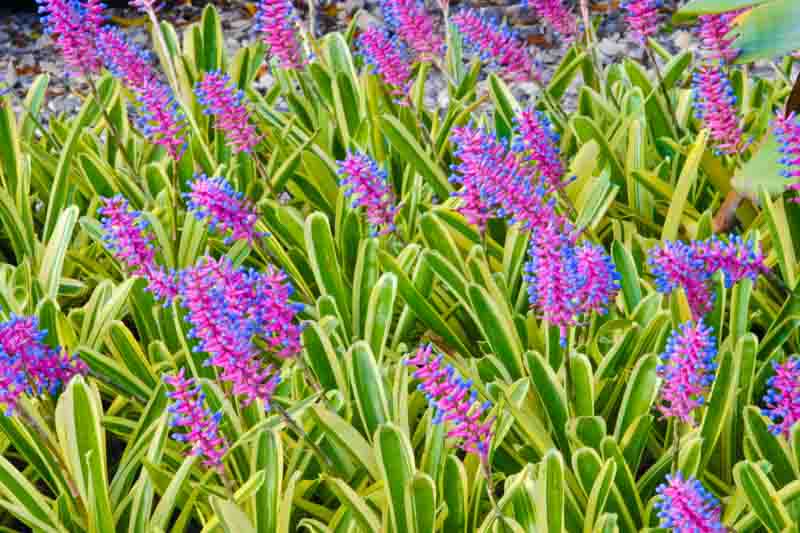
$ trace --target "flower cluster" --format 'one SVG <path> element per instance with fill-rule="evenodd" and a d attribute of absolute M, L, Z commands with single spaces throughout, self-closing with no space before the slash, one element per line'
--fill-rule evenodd
<path fill-rule="evenodd" d="M 528 153 L 529 160 L 534 163 L 539 173 L 548 185 L 554 189 L 564 187 L 569 181 L 564 179 L 565 171 L 558 146 L 560 138 L 549 119 L 543 112 L 530 108 L 521 112 L 519 116 L 515 118 L 516 133 L 518 137 L 518 149 Z"/>
<path fill-rule="evenodd" d="M 703 48 L 709 60 L 717 60 L 723 63 L 728 63 L 734 60 L 740 51 L 731 47 L 736 37 L 731 35 L 733 22 L 740 13 L 740 11 L 717 14 L 701 15 L 698 20 L 699 24 L 698 33 Z"/>
<path fill-rule="evenodd" d="M 290 0 L 259 0 L 257 4 L 256 23 L 256 31 L 263 33 L 263 39 L 272 54 L 279 60 L 281 67 L 288 69 L 300 69 L 304 63 L 302 51 L 296 28 L 298 16 Z"/>
<path fill-rule="evenodd" d="M 383 82 L 393 87 L 392 95 L 400 96 L 406 94 L 411 74 L 411 70 L 403 55 L 403 50 L 397 39 L 390 36 L 385 30 L 374 27 L 370 27 L 359 36 L 357 42 L 358 49 L 367 63 Z"/>
<path fill-rule="evenodd" d="M 540 17 L 564 38 L 570 38 L 574 36 L 577 30 L 576 18 L 564 4 L 563 0 L 525 0 L 524 5 L 532 7 Z"/>
<path fill-rule="evenodd" d="M 704 394 L 713 381 L 716 364 L 716 341 L 711 328 L 704 325 L 701 318 L 696 324 L 691 321 L 682 324 L 678 330 L 672 332 L 664 352 L 660 356 L 660 363 L 657 367 L 657 372 L 663 381 L 660 393 L 662 402 L 658 408 L 665 417 L 675 417 L 688 424 L 694 424 L 693 411 L 704 403 Z"/>
<path fill-rule="evenodd" d="M 465 9 L 453 16 L 450 21 L 458 28 L 468 44 L 484 61 L 488 61 L 501 72 L 504 77 L 513 81 L 525 81 L 538 74 L 533 72 L 534 62 L 528 51 L 526 44 L 517 37 L 509 27 L 495 23 L 477 14 L 473 11 Z"/>
<path fill-rule="evenodd" d="M 200 220 L 208 220 L 211 231 L 217 231 L 226 236 L 226 244 L 238 240 L 246 240 L 249 244 L 262 235 L 255 231 L 257 216 L 252 202 L 243 198 L 243 194 L 235 190 L 227 180 L 221 177 L 208 177 L 203 174 L 196 174 L 190 185 L 190 191 L 183 194 L 186 200 L 188 210 L 194 213 L 195 217 Z"/>
<path fill-rule="evenodd" d="M 620 277 L 609 255 L 600 246 L 589 243 L 574 244 L 568 224 L 551 223 L 535 228 L 532 233 L 529 250 L 529 260 L 524 267 L 524 277 L 528 287 L 529 302 L 548 323 L 559 327 L 561 345 L 566 343 L 567 327 L 578 325 L 580 315 L 594 311 L 605 315 L 608 306 L 620 289 Z"/>
<path fill-rule="evenodd" d="M 434 21 L 430 14 L 425 10 L 424 3 L 420 0 L 379 0 L 385 23 L 395 33 L 408 45 L 411 50 L 423 60 L 441 55 L 444 47 L 444 42 L 441 36 L 435 32 Z"/>
<path fill-rule="evenodd" d="M 77 75 L 86 75 L 98 73 L 102 66 L 102 62 L 95 46 L 95 37 L 105 19 L 103 12 L 105 6 L 98 0 L 37 0 L 42 23 L 45 28 L 46 33 L 53 35 L 56 44 L 61 51 L 68 68 L 68 74 Z"/>
<path fill-rule="evenodd" d="M 717 154 L 735 154 L 742 150 L 745 145 L 743 131 L 739 123 L 736 106 L 737 100 L 729 79 L 723 70 L 718 66 L 708 64 L 698 67 L 694 74 L 692 82 L 696 117 L 703 122 L 710 131 L 710 135 L 717 145 Z"/>
<path fill-rule="evenodd" d="M 253 125 L 249 123 L 249 115 L 246 107 L 243 102 L 244 94 L 241 90 L 236 90 L 230 81 L 230 76 L 221 72 L 209 72 L 196 85 L 195 92 L 201 105 L 205 106 L 204 113 L 215 116 L 215 128 L 226 135 L 229 144 L 235 153 L 244 152 L 248 153 L 259 143 L 260 139 Z"/>
<path fill-rule="evenodd" d="M 344 194 L 352 199 L 352 208 L 363 207 L 366 213 L 367 220 L 373 228 L 373 235 L 381 235 L 391 233 L 395 228 L 395 220 L 397 209 L 395 202 L 395 196 L 385 170 L 381 169 L 375 161 L 365 154 L 357 153 L 349 153 L 346 159 L 338 162 L 338 173 L 341 177 L 340 184 L 345 190 Z"/>
<path fill-rule="evenodd" d="M 215 469 L 220 473 L 224 472 L 222 458 L 227 451 L 228 446 L 219 429 L 222 412 L 213 413 L 204 406 L 205 395 L 200 386 L 196 384 L 194 379 L 185 377 L 184 368 L 175 375 L 164 375 L 164 382 L 172 387 L 173 391 L 168 392 L 168 396 L 172 401 L 168 409 L 171 414 L 170 425 L 174 427 L 185 427 L 188 431 L 184 433 L 173 433 L 171 437 L 180 442 L 191 444 L 192 455 L 204 457 L 203 464 L 209 468 Z"/>
<path fill-rule="evenodd" d="M 189 335 L 198 341 L 197 350 L 205 352 L 209 355 L 206 364 L 218 367 L 222 371 L 219 378 L 232 384 L 233 395 L 241 396 L 244 406 L 256 399 L 262 400 L 265 409 L 269 409 L 274 391 L 281 379 L 276 369 L 262 359 L 255 340 L 259 339 L 273 350 L 274 356 L 289 357 L 299 354 L 301 328 L 294 322 L 299 306 L 288 301 L 293 291 L 284 274 L 271 269 L 264 273 L 234 267 L 228 258 L 215 259 L 205 256 L 193 267 L 180 273 L 179 291 L 183 306 L 188 310 L 187 319 L 193 327 Z"/>
<path fill-rule="evenodd" d="M 763 414 L 771 419 L 773 423 L 770 427 L 770 431 L 777 436 L 781 434 L 788 438 L 794 425 L 800 420 L 800 357 L 791 357 L 781 364 L 774 361 L 772 363 L 775 373 L 767 382 L 769 389 L 763 399 L 767 407 L 763 410 Z"/>
<path fill-rule="evenodd" d="M 722 271 L 726 286 L 730 287 L 742 279 L 748 278 L 755 282 L 758 276 L 769 271 L 764 264 L 764 257 L 755 241 L 745 241 L 740 237 L 734 235 L 726 242 L 714 237 L 705 241 L 695 241 L 688 243 L 678 241 L 665 243 L 650 250 L 648 263 L 655 278 L 657 290 L 663 293 L 669 293 L 679 287 L 683 289 L 694 317 L 698 318 L 710 311 L 713 304 L 713 294 L 710 283 L 711 278 L 716 271 Z"/>
<path fill-rule="evenodd" d="M 34 394 L 55 394 L 61 385 L 65 384 L 75 375 L 88 373 L 88 368 L 80 358 L 69 355 L 64 349 L 55 349 L 45 344 L 46 331 L 39 329 L 36 317 L 22 317 L 11 314 L 10 319 L 0 324 L 0 405 L 6 415 L 10 416 L 16 408 L 19 398 L 23 393 Z"/>
<path fill-rule="evenodd" d="M 645 45 L 648 38 L 655 34 L 658 30 L 659 18 L 660 20 L 659 9 L 661 6 L 661 0 L 627 0 L 620 5 L 626 11 L 626 19 L 630 28 L 634 35 L 641 44 Z"/>
<path fill-rule="evenodd" d="M 800 183 L 797 181 L 800 176 L 800 117 L 793 112 L 787 115 L 781 114 L 775 118 L 773 125 L 774 132 L 778 141 L 781 145 L 779 149 L 783 157 L 780 160 L 780 164 L 784 167 L 781 175 L 793 181 L 786 188 L 795 191 L 800 190 Z M 795 202 L 800 202 L 799 198 L 795 197 L 791 200 Z"/>
<path fill-rule="evenodd" d="M 425 394 L 430 406 L 436 411 L 433 420 L 434 425 L 449 421 L 453 426 L 448 433 L 449 438 L 459 439 L 464 452 L 476 454 L 486 465 L 491 446 L 493 418 L 486 417 L 491 405 L 491 401 L 479 402 L 477 391 L 472 388 L 472 381 L 462 378 L 451 365 L 443 365 L 443 355 L 433 356 L 431 344 L 419 348 L 415 355 L 406 359 L 405 364 L 416 368 L 412 377 L 421 381 L 417 388 Z"/>
<path fill-rule="evenodd" d="M 174 273 L 169 273 L 155 262 L 154 234 L 148 230 L 148 224 L 138 211 L 133 210 L 120 194 L 114 197 L 102 199 L 103 205 L 98 209 L 101 219 L 105 247 L 134 275 L 139 276 L 148 281 L 148 290 L 152 292 L 156 298 L 164 300 L 166 305 L 175 297 L 177 290 Z"/>
<path fill-rule="evenodd" d="M 676 475 L 668 475 L 665 483 L 658 486 L 656 490 L 658 497 L 655 507 L 658 511 L 660 522 L 659 527 L 678 533 L 706 533 L 723 532 L 727 530 L 721 522 L 721 510 L 717 498 L 704 487 L 700 481 L 692 477 L 685 478 L 679 471 Z"/>
<path fill-rule="evenodd" d="M 459 210 L 469 221 L 483 230 L 488 219 L 498 216 L 509 218 L 512 224 L 519 223 L 528 230 L 550 222 L 556 217 L 552 192 L 543 175 L 537 175 L 538 166 L 523 164 L 524 155 L 515 147 L 509 148 L 508 144 L 497 140 L 487 132 L 469 127 L 459 127 L 453 129 L 450 139 L 457 146 L 454 155 L 462 162 L 452 167 L 454 172 L 449 181 L 463 185 L 461 189 L 453 194 L 461 199 Z"/>
<path fill-rule="evenodd" d="M 99 32 L 97 39 L 97 46 L 106 68 L 123 81 L 136 96 L 139 104 L 138 126 L 153 143 L 164 147 L 173 159 L 177 160 L 181 157 L 187 146 L 186 134 L 187 130 L 187 121 L 176 101 L 170 87 L 162 82 L 150 65 L 150 54 L 129 42 L 120 30 L 112 28 L 104 29 Z"/>

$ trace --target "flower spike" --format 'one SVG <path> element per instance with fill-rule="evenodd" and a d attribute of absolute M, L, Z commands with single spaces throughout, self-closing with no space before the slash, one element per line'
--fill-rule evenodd
<path fill-rule="evenodd" d="M 659 9 L 661 6 L 661 0 L 627 0 L 620 5 L 626 13 L 629 27 L 636 38 L 642 45 L 646 44 L 648 38 L 655 34 L 658 30 L 658 26 L 660 18 Z"/>
<path fill-rule="evenodd" d="M 718 499 L 699 482 L 695 477 L 685 477 L 679 472 L 674 475 L 667 475 L 666 482 L 658 486 L 656 490 L 658 497 L 655 507 L 658 511 L 658 516 L 660 520 L 659 526 L 670 530 L 676 533 L 710 533 L 727 531 L 721 522 L 721 511 Z"/>
<path fill-rule="evenodd" d="M 693 89 L 695 97 L 696 116 L 709 128 L 711 137 L 717 144 L 717 153 L 732 155 L 743 150 L 746 145 L 743 131 L 739 123 L 738 113 L 736 107 L 736 97 L 730 82 L 724 71 L 717 66 L 707 64 L 699 67 L 693 77 Z"/>
<path fill-rule="evenodd" d="M 240 90 L 236 90 L 232 84 L 229 75 L 218 72 L 208 72 L 196 86 L 195 91 L 201 105 L 205 106 L 204 113 L 212 115 L 216 118 L 215 128 L 226 135 L 229 144 L 235 153 L 243 152 L 248 153 L 260 142 L 260 138 L 257 134 L 255 128 L 249 121 L 249 114 L 244 103 L 244 93 Z"/>
<path fill-rule="evenodd" d="M 560 138 L 549 119 L 543 112 L 530 108 L 521 112 L 519 116 L 515 118 L 516 131 L 519 149 L 529 153 L 528 159 L 536 166 L 537 170 L 551 188 L 555 189 L 565 187 L 570 181 L 564 179 L 565 170 L 558 146 Z"/>
<path fill-rule="evenodd" d="M 420 0 L 379 0 L 385 23 L 394 32 L 400 37 L 421 60 L 427 60 L 442 55 L 444 48 L 444 42 L 441 36 L 435 32 L 435 25 L 434 20 L 425 8 L 424 3 Z"/>
<path fill-rule="evenodd" d="M 259 0 L 257 4 L 256 23 L 256 30 L 262 33 L 264 42 L 269 48 L 270 53 L 278 59 L 281 67 L 288 69 L 300 69 L 305 63 L 296 27 L 298 19 L 297 14 L 290 0 Z"/>
<path fill-rule="evenodd" d="M 783 435 L 788 439 L 794 426 L 800 421 L 800 357 L 795 356 L 788 359 L 782 364 L 773 361 L 772 365 L 775 373 L 767 382 L 769 389 L 763 399 L 767 407 L 762 410 L 763 414 L 771 419 L 773 423 L 769 429 L 774 435 Z"/>
<path fill-rule="evenodd" d="M 219 426 L 222 415 L 222 411 L 213 414 L 204 405 L 205 396 L 200 386 L 196 384 L 194 379 L 185 377 L 185 372 L 182 368 L 176 375 L 164 375 L 164 382 L 175 389 L 166 394 L 172 401 L 168 409 L 171 415 L 170 425 L 174 427 L 185 427 L 188 431 L 184 433 L 173 433 L 172 437 L 177 441 L 190 444 L 192 448 L 192 455 L 203 457 L 203 463 L 206 467 L 214 469 L 221 474 L 225 473 L 222 458 L 228 450 L 227 442 L 220 433 Z"/>
<path fill-rule="evenodd" d="M 665 351 L 661 354 L 657 372 L 663 381 L 660 394 L 662 401 L 658 409 L 667 417 L 674 417 L 688 424 L 694 424 L 693 411 L 704 403 L 706 391 L 714 380 L 716 349 L 716 341 L 711 328 L 706 326 L 701 319 L 696 324 L 690 321 L 682 324 L 678 330 L 673 332 L 668 341 Z"/>
<path fill-rule="evenodd" d="M 723 63 L 729 63 L 735 59 L 739 51 L 731 47 L 736 37 L 731 35 L 734 20 L 742 13 L 740 11 L 726 13 L 702 15 L 698 18 L 699 25 L 698 34 L 707 57 L 711 60 L 717 60 Z"/>
<path fill-rule="evenodd" d="M 452 425 L 447 437 L 459 439 L 461 448 L 466 452 L 476 454 L 484 464 L 488 463 L 488 459 L 493 434 L 492 427 L 494 419 L 486 415 L 491 408 L 491 401 L 479 402 L 477 391 L 472 388 L 472 381 L 463 379 L 452 366 L 443 364 L 443 355 L 432 355 L 432 348 L 429 344 L 420 347 L 416 353 L 405 361 L 406 365 L 417 368 L 412 376 L 421 382 L 417 388 L 425 394 L 429 404 L 435 411 L 432 422 L 437 424 L 449 421 Z"/>
<path fill-rule="evenodd" d="M 793 191 L 800 191 L 800 117 L 794 111 L 788 115 L 781 113 L 773 120 L 773 127 L 774 133 L 780 145 L 779 150 L 782 155 L 780 162 L 783 168 L 781 172 L 783 176 L 791 181 L 786 188 Z M 800 198 L 796 196 L 791 198 L 791 201 L 798 203 Z"/>
<path fill-rule="evenodd" d="M 387 31 L 375 27 L 371 27 L 364 31 L 358 38 L 357 44 L 360 52 L 374 72 L 380 77 L 383 82 L 392 87 L 392 94 L 396 96 L 402 96 L 406 94 L 411 76 L 411 70 L 403 55 L 403 51 L 396 38 L 390 37 Z"/>
<path fill-rule="evenodd" d="M 395 230 L 395 219 L 397 210 L 394 193 L 388 180 L 386 171 L 379 168 L 378 163 L 365 154 L 355 153 L 350 153 L 346 159 L 338 162 L 338 173 L 341 177 L 340 185 L 345 188 L 345 195 L 352 198 L 352 208 L 364 207 L 368 222 L 373 228 L 373 236 L 388 234 Z"/>
<path fill-rule="evenodd" d="M 103 13 L 105 6 L 98 0 L 37 0 L 42 23 L 46 33 L 54 35 L 54 39 L 63 56 L 68 69 L 68 74 L 78 76 L 98 73 L 102 67 L 102 62 L 95 46 L 95 38 L 105 18 Z"/>
<path fill-rule="evenodd" d="M 256 238 L 264 235 L 254 230 L 257 219 L 254 205 L 250 201 L 243 198 L 243 194 L 235 190 L 226 179 L 219 177 L 208 177 L 203 174 L 196 174 L 190 185 L 190 192 L 184 194 L 188 208 L 198 220 L 207 220 L 212 231 L 217 231 L 225 236 L 225 242 L 229 244 L 237 240 L 245 240 L 251 245 Z"/>
<path fill-rule="evenodd" d="M 565 39 L 570 39 L 574 37 L 578 29 L 575 16 L 564 4 L 563 0 L 524 0 L 523 5 L 533 8 L 541 18 Z"/>

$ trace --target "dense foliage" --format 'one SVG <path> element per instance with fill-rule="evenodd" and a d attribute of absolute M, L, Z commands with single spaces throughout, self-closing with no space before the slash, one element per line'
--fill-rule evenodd
<path fill-rule="evenodd" d="M 99 0 L 39 0 L 43 21 L 63 54 L 66 69 L 91 87 L 77 116 L 42 116 L 48 76 L 37 77 L 23 102 L 7 91 L 0 101 L 0 529 L 7 531 L 433 532 L 796 531 L 800 513 L 800 366 L 798 352 L 800 212 L 793 201 L 800 169 L 800 123 L 790 81 L 794 58 L 776 63 L 774 80 L 754 77 L 741 64 L 800 48 L 797 28 L 786 28 L 798 5 L 789 1 L 693 0 L 674 19 L 694 24 L 701 50 L 673 55 L 652 39 L 666 21 L 657 0 L 629 0 L 621 6 L 645 57 L 599 68 L 593 22 L 583 1 L 576 15 L 558 0 L 530 0 L 530 5 L 570 46 L 552 77 L 538 73 L 534 53 L 508 27 L 464 7 L 433 15 L 417 0 L 381 0 L 384 26 L 314 36 L 288 0 L 259 0 L 254 20 L 255 42 L 227 57 L 218 13 L 212 6 L 181 35 L 159 17 L 155 0 L 133 0 L 152 26 L 152 45 L 143 50 L 107 21 Z M 447 86 L 446 108 L 425 108 L 426 85 L 435 77 Z M 515 85 L 533 82 L 537 98 L 520 103 Z M 576 112 L 567 112 L 565 95 L 577 84 Z M 265 93 L 253 81 L 269 73 L 275 81 Z"/>

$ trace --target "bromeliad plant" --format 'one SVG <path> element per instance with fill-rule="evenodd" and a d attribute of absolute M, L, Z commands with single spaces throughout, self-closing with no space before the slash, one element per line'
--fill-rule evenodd
<path fill-rule="evenodd" d="M 552 76 L 537 70 L 536 52 L 506 26 L 463 5 L 432 14 L 418 0 L 381 1 L 382 23 L 316 37 L 290 1 L 256 1 L 253 43 L 226 57 L 220 19 L 212 6 L 180 35 L 150 0 L 134 1 L 151 25 L 152 42 L 139 48 L 105 18 L 103 5 L 93 0 L 40 0 L 43 22 L 63 54 L 65 68 L 91 87 L 77 116 L 42 116 L 49 79 L 40 75 L 21 103 L 8 93 L 0 101 L 0 524 L 9 531 L 335 531 L 446 532 L 487 531 L 790 531 L 800 519 L 800 376 L 798 360 L 798 209 L 789 190 L 796 190 L 800 133 L 789 84 L 794 58 L 776 66 L 776 80 L 758 79 L 737 65 L 775 48 L 753 37 L 769 12 L 789 14 L 790 3 L 693 0 L 675 19 L 695 18 L 702 50 L 671 55 L 654 40 L 666 18 L 657 1 L 626 1 L 621 8 L 648 55 L 644 65 L 630 58 L 600 69 L 594 55 L 593 23 L 557 0 L 529 4 L 571 46 Z M 439 108 L 426 107 L 426 87 L 433 75 L 445 80 L 447 101 Z M 513 95 L 530 81 L 536 95 L 523 106 Z M 566 113 L 569 86 L 579 86 L 575 113 Z M 254 82 L 267 71 L 275 82 L 263 93 Z"/>

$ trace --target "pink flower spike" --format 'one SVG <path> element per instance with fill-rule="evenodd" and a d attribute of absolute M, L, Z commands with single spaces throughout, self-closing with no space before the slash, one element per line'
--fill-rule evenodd
<path fill-rule="evenodd" d="M 219 474 L 224 474 L 224 466 L 222 462 L 222 458 L 228 450 L 228 446 L 219 429 L 222 412 L 213 413 L 204 406 L 205 395 L 200 386 L 196 384 L 194 379 L 185 377 L 184 368 L 175 375 L 164 375 L 164 382 L 175 390 L 166 393 L 172 401 L 168 409 L 171 415 L 170 425 L 174 427 L 183 427 L 187 429 L 187 433 L 173 433 L 172 437 L 177 441 L 191 444 L 191 454 L 203 457 L 203 463 L 206 467 L 216 470 Z"/>
<path fill-rule="evenodd" d="M 716 368 L 716 341 L 711 328 L 704 325 L 701 318 L 696 324 L 690 321 L 682 324 L 678 330 L 673 332 L 667 343 L 666 350 L 660 355 L 660 363 L 657 367 L 657 373 L 663 381 L 660 393 L 661 403 L 659 409 L 665 417 L 674 417 L 688 424 L 694 425 L 693 411 L 704 403 L 706 393 L 713 381 Z"/>
<path fill-rule="evenodd" d="M 263 34 L 263 39 L 271 54 L 278 58 L 281 67 L 288 69 L 300 69 L 305 64 L 296 27 L 298 16 L 290 0 L 259 0 L 257 4 L 256 25 L 256 30 Z"/>
<path fill-rule="evenodd" d="M 781 174 L 786 178 L 792 181 L 786 188 L 793 191 L 800 191 L 800 148 L 800 117 L 793 112 L 786 116 L 781 112 L 773 121 L 773 131 L 780 145 L 779 151 L 783 155 L 779 162 L 783 167 Z M 800 198 L 792 196 L 791 201 L 798 203 Z"/>
<path fill-rule="evenodd" d="M 642 45 L 646 44 L 648 38 L 655 34 L 658 30 L 659 18 L 660 20 L 659 9 L 661 6 L 661 0 L 627 0 L 620 5 L 626 13 L 629 27 L 634 35 Z"/>
<path fill-rule="evenodd" d="M 215 129 L 219 132 L 225 134 L 228 140 L 228 145 L 237 153 L 242 152 L 249 153 L 261 141 L 254 127 L 249 121 L 249 114 L 244 103 L 244 93 L 234 88 L 229 75 L 218 72 L 210 72 L 205 75 L 202 81 L 198 82 L 195 89 L 200 104 L 206 107 L 204 112 L 214 116 L 216 120 Z"/>
<path fill-rule="evenodd" d="M 392 86 L 392 94 L 396 96 L 404 96 L 407 92 L 411 75 L 411 70 L 404 58 L 396 38 L 390 37 L 386 31 L 375 27 L 371 27 L 364 31 L 358 38 L 357 42 L 359 51 L 373 70 L 385 84 Z"/>
<path fill-rule="evenodd" d="M 255 231 L 255 225 L 258 219 L 254 205 L 248 200 L 244 199 L 243 194 L 235 190 L 228 181 L 221 177 L 208 177 L 203 174 L 196 174 L 190 185 L 191 191 L 183 194 L 187 202 L 187 207 L 198 220 L 207 220 L 211 230 L 218 232 L 225 236 L 225 242 L 229 244 L 238 240 L 245 240 L 251 245 L 255 239 L 264 235 Z"/>
<path fill-rule="evenodd" d="M 659 526 L 675 533 L 722 533 L 729 530 L 721 523 L 721 511 L 718 499 L 709 491 L 694 477 L 685 478 L 679 471 L 676 475 L 667 475 L 666 482 L 658 486 L 656 490 L 658 497 L 655 506 L 659 520 Z"/>
<path fill-rule="evenodd" d="M 522 4 L 533 8 L 541 18 L 565 39 L 571 40 L 577 32 L 578 29 L 575 15 L 565 6 L 563 0 L 525 0 Z"/>
<path fill-rule="evenodd" d="M 338 173 L 341 177 L 340 185 L 345 188 L 344 194 L 352 199 L 352 208 L 363 207 L 366 214 L 367 221 L 373 227 L 373 236 L 384 235 L 394 231 L 397 208 L 395 201 L 395 196 L 385 170 L 381 169 L 375 161 L 365 154 L 355 153 L 349 153 L 346 159 L 338 162 Z"/>
<path fill-rule="evenodd" d="M 148 224 L 138 211 L 131 209 L 127 201 L 120 194 L 112 198 L 102 198 L 103 205 L 98 209 L 104 233 L 103 238 L 106 248 L 134 275 L 139 276 L 148 281 L 148 289 L 158 300 L 164 300 L 164 305 L 168 305 L 177 294 L 175 275 L 155 263 L 155 236 L 148 228 Z"/>
<path fill-rule="evenodd" d="M 515 36 L 509 27 L 496 24 L 477 14 L 472 10 L 465 9 L 451 17 L 451 22 L 456 26 L 472 49 L 479 54 L 482 60 L 488 61 L 498 69 L 503 77 L 512 81 L 527 81 L 533 76 L 538 77 L 538 73 L 533 72 L 533 60 L 528 51 L 527 45 Z"/>
<path fill-rule="evenodd" d="M 432 422 L 436 424 L 447 422 L 451 424 L 447 437 L 458 439 L 461 447 L 465 452 L 475 454 L 487 465 L 493 435 L 492 428 L 494 420 L 486 415 L 491 407 L 491 401 L 479 402 L 477 391 L 472 388 L 472 381 L 463 379 L 452 366 L 443 365 L 443 355 L 433 356 L 431 344 L 420 347 L 416 353 L 405 361 L 406 366 L 416 367 L 413 377 L 422 381 L 417 388 L 425 394 L 429 404 L 435 411 Z"/>
<path fill-rule="evenodd" d="M 775 373 L 767 382 L 769 389 L 763 399 L 767 407 L 761 411 L 774 422 L 770 427 L 770 431 L 776 435 L 782 435 L 788 439 L 791 435 L 792 429 L 800 420 L 800 357 L 795 356 L 788 359 L 782 364 L 773 361 L 772 365 Z"/>
<path fill-rule="evenodd" d="M 714 60 L 718 60 L 723 63 L 728 63 L 734 60 L 740 51 L 732 48 L 732 44 L 735 40 L 735 36 L 731 35 L 734 20 L 741 14 L 741 10 L 727 13 L 702 15 L 698 18 L 699 25 L 698 30 L 698 35 L 702 43 L 703 48 L 707 55 L 708 59 Z"/>
<path fill-rule="evenodd" d="M 565 179 L 565 169 L 558 146 L 560 138 L 547 116 L 543 113 L 532 108 L 524 110 L 515 120 L 516 126 L 516 132 L 519 137 L 518 144 L 518 149 L 529 154 L 529 159 L 539 173 L 550 187 L 554 189 L 562 188 L 569 184 L 571 180 Z"/>
<path fill-rule="evenodd" d="M 711 138 L 716 142 L 718 148 L 716 153 L 733 155 L 742 151 L 746 145 L 743 138 L 744 134 L 740 125 L 736 107 L 736 98 L 729 80 L 725 73 L 720 68 L 709 65 L 699 66 L 693 77 L 693 89 L 695 97 L 696 115 L 710 131 Z"/>
<path fill-rule="evenodd" d="M 105 7 L 99 0 L 37 0 L 42 23 L 45 28 L 45 32 L 54 36 L 54 40 L 61 52 L 68 69 L 68 74 L 78 76 L 98 73 L 102 67 L 102 62 L 95 46 L 95 38 L 105 18 L 103 11 Z"/>
<path fill-rule="evenodd" d="M 424 3 L 419 0 L 379 0 L 385 23 L 394 32 L 402 39 L 419 58 L 424 61 L 442 55 L 444 51 L 444 40 L 435 30 L 434 20 L 425 8 Z"/>

